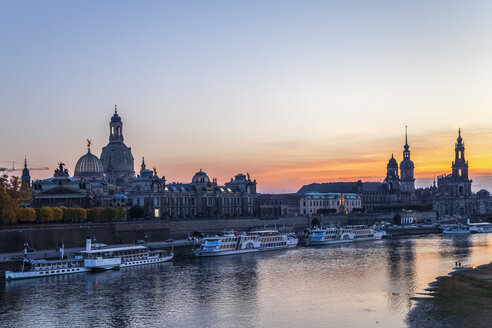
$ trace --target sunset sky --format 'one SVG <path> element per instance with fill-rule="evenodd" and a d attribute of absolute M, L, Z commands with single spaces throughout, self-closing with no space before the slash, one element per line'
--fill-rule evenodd
<path fill-rule="evenodd" d="M 99 155 L 109 136 L 109 121 L 116 103 L 124 124 L 125 143 L 131 147 L 138 171 L 142 157 L 169 181 L 189 182 L 196 171 L 202 169 L 223 183 L 238 173 L 248 173 L 258 181 L 259 192 L 292 192 L 307 183 L 337 181 L 376 181 L 384 179 L 387 162 L 392 153 L 401 162 L 406 124 L 418 187 L 429 185 L 434 176 L 450 172 L 458 129 L 461 125 L 475 191 L 484 188 L 492 190 L 492 1 L 369 1 L 0 1 L 0 167 L 12 165 L 3 161 L 22 162 L 26 155 L 31 166 L 49 166 L 50 171 L 31 171 L 34 178 L 50 177 L 58 161 L 63 161 L 72 174 L 77 159 L 86 152 L 86 138 L 93 141 L 93 153 Z"/>

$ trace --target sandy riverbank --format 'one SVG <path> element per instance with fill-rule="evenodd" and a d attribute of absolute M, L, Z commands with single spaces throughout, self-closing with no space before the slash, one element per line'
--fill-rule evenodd
<path fill-rule="evenodd" d="M 492 263 L 474 268 L 459 269 L 453 272 L 448 276 L 438 277 L 436 282 L 432 283 L 428 290 L 431 297 L 424 297 L 415 299 L 417 303 L 408 316 L 407 321 L 410 327 L 491 327 L 492 323 Z"/>

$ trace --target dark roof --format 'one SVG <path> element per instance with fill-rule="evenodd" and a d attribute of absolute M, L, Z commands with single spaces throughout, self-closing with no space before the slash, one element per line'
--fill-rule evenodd
<path fill-rule="evenodd" d="M 301 194 L 291 193 L 287 193 L 283 194 L 260 194 L 258 195 L 258 199 L 263 199 L 267 200 L 268 199 L 279 200 L 283 199 L 288 200 L 300 200 L 302 196 Z"/>
<path fill-rule="evenodd" d="M 303 186 L 297 193 L 302 194 L 310 192 L 331 193 L 357 193 L 357 185 L 360 183 L 362 186 L 362 192 L 385 192 L 386 190 L 384 186 L 381 182 L 331 182 L 327 183 L 315 183 Z"/>

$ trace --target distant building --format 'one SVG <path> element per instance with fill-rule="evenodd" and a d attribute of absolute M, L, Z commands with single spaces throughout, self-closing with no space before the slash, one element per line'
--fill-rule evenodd
<path fill-rule="evenodd" d="M 392 203 L 389 201 L 393 198 L 394 194 L 388 191 L 386 186 L 380 182 L 363 182 L 360 180 L 356 182 L 338 182 L 322 183 L 320 184 L 316 183 L 303 186 L 297 193 L 301 195 L 309 193 L 332 193 L 357 194 L 361 199 L 361 207 L 368 212 L 380 209 L 378 208 Z"/>
<path fill-rule="evenodd" d="M 261 217 L 271 217 L 292 216 L 296 216 L 300 215 L 300 201 L 303 196 L 295 193 L 290 193 L 286 194 L 259 194 L 256 201 L 258 209 L 258 215 Z"/>
<path fill-rule="evenodd" d="M 136 178 L 129 181 L 128 197 L 131 204 L 144 207 L 146 216 L 174 218 L 201 217 L 242 217 L 255 215 L 256 182 L 242 174 L 236 175 L 234 179 L 222 186 L 218 185 L 216 179 L 210 180 L 206 173 L 200 170 L 193 177 L 191 183 L 175 183 L 167 184 L 164 177 L 159 178 L 155 170 L 148 170 L 143 159 L 140 172 Z"/>
<path fill-rule="evenodd" d="M 455 159 L 452 163 L 452 174 L 439 176 L 437 180 L 437 191 L 432 200 L 433 205 L 433 209 L 437 212 L 439 216 L 448 215 L 456 215 L 464 217 L 471 217 L 488 214 L 492 213 L 491 205 L 492 201 L 489 194 L 486 190 L 480 190 L 477 194 L 473 194 L 471 189 L 472 181 L 468 175 L 468 162 L 465 158 L 465 146 L 461 134 L 461 129 L 459 129 L 457 141 L 455 144 Z"/>
<path fill-rule="evenodd" d="M 63 163 L 59 163 L 59 167 L 54 171 L 54 175 L 52 178 L 35 181 L 32 186 L 33 202 L 34 207 L 51 206 L 80 207 L 91 207 L 94 199 L 91 190 L 91 184 L 80 179 L 76 178 L 70 177 L 67 169 L 65 168 Z"/>
<path fill-rule="evenodd" d="M 410 152 L 408 143 L 407 138 L 407 131 L 405 134 L 405 142 L 403 154 L 403 159 L 400 164 L 400 174 L 401 172 L 400 181 L 401 201 L 404 203 L 409 203 L 415 199 L 415 189 L 414 182 L 415 184 L 414 173 L 414 164 L 410 157 Z"/>
<path fill-rule="evenodd" d="M 27 159 L 25 158 L 24 168 L 22 171 L 21 181 L 27 185 L 29 188 L 30 186 L 31 180 L 29 168 L 28 170 L 27 165 Z"/>
<path fill-rule="evenodd" d="M 360 180 L 356 182 L 341 182 L 317 183 L 303 186 L 297 193 L 299 194 L 316 193 L 333 193 L 356 194 L 361 200 L 361 206 L 366 212 L 377 211 L 395 205 L 404 205 L 418 202 L 415 186 L 414 171 L 415 166 L 410 157 L 407 132 L 405 132 L 405 141 L 403 153 L 403 158 L 399 167 L 393 153 L 386 167 L 386 176 L 383 182 L 363 182 Z"/>
<path fill-rule="evenodd" d="M 304 193 L 300 201 L 300 207 L 301 215 L 325 214 L 336 213 L 350 213 L 355 209 L 361 209 L 361 199 L 359 195 L 352 193 L 342 194 L 344 193 L 324 193 L 315 192 L 311 193 Z"/>

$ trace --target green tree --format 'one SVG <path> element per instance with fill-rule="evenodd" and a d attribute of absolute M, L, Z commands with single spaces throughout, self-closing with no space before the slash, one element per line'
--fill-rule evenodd
<path fill-rule="evenodd" d="M 119 215 L 118 211 L 116 208 L 110 207 L 105 207 L 104 210 L 103 215 L 104 219 L 109 220 L 113 220 L 118 219 Z"/>
<path fill-rule="evenodd" d="M 104 208 L 98 207 L 94 207 L 86 210 L 87 215 L 87 219 L 92 221 L 99 220 L 103 219 L 103 214 Z"/>
<path fill-rule="evenodd" d="M 20 222 L 35 222 L 36 220 L 36 211 L 32 208 L 23 208 L 17 207 L 16 212 L 17 221 Z"/>
<path fill-rule="evenodd" d="M 62 219 L 64 222 L 68 222 L 73 220 L 74 218 L 74 213 L 72 208 L 62 207 L 61 206 L 62 212 Z"/>

